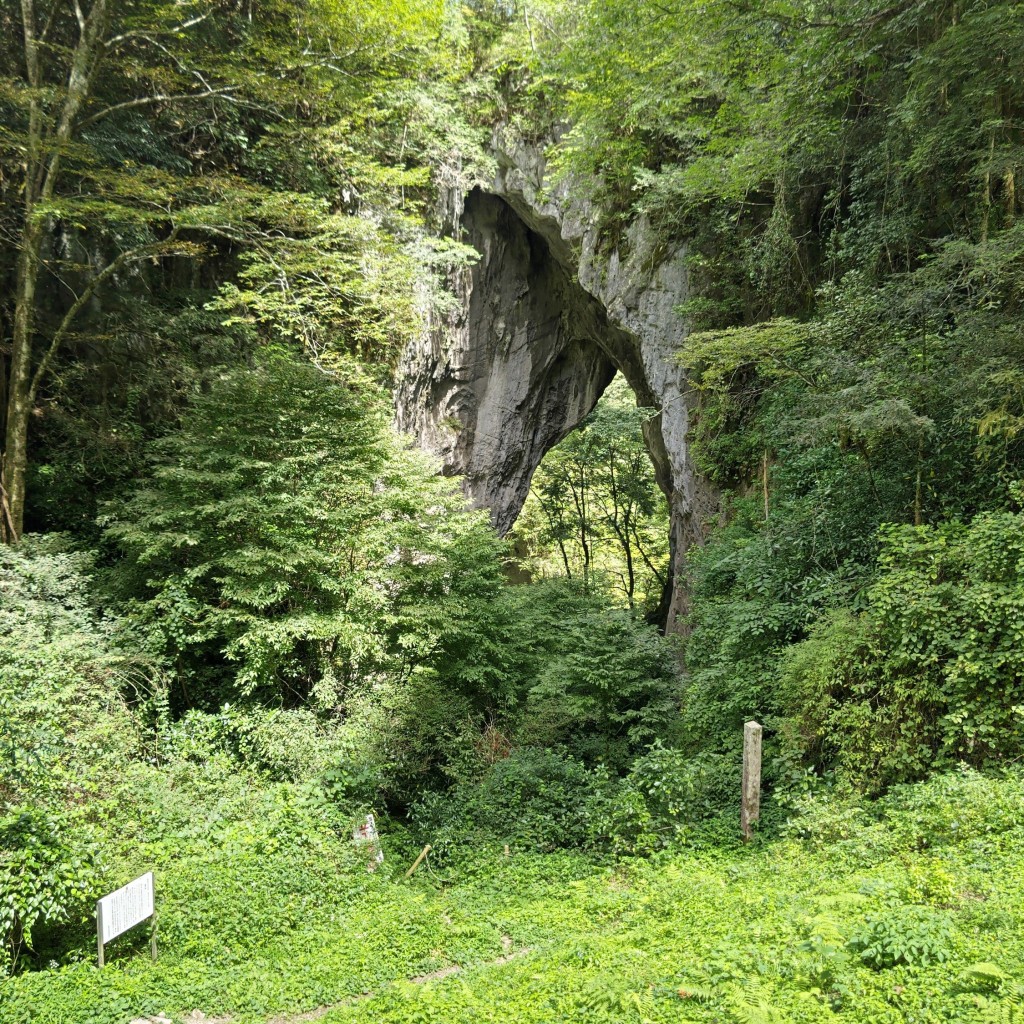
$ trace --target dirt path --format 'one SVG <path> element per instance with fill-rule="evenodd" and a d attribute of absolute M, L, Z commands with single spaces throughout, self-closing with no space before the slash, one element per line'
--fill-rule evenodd
<path fill-rule="evenodd" d="M 465 966 L 453 965 L 428 973 L 404 979 L 408 984 L 424 984 L 442 979 L 480 967 L 500 966 L 530 953 L 533 947 L 523 947 L 513 951 L 512 940 L 507 936 L 503 936 L 502 944 L 506 951 L 503 955 L 493 960 Z M 378 991 L 371 991 L 342 1000 L 337 1003 L 298 1013 L 277 1015 L 267 1018 L 265 1024 L 308 1024 L 319 1020 L 332 1010 L 366 1001 L 376 995 Z M 197 1009 L 183 1018 L 184 1024 L 233 1024 L 232 1016 L 209 1017 Z M 154 1017 L 135 1018 L 129 1024 L 172 1024 L 171 1019 L 161 1014 Z"/>

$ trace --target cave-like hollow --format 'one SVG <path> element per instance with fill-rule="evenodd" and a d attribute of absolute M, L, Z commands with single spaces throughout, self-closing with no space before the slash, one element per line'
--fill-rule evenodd
<path fill-rule="evenodd" d="M 603 302 L 580 283 L 573 248 L 562 239 L 556 224 L 517 208 L 504 198 L 476 188 L 466 196 L 455 230 L 458 238 L 478 251 L 480 257 L 452 280 L 456 306 L 403 361 L 396 398 L 399 427 L 417 437 L 422 445 L 440 455 L 446 472 L 464 477 L 466 492 L 476 506 L 489 509 L 496 528 L 504 535 L 512 528 L 528 495 L 532 476 L 546 453 L 587 418 L 617 372 L 622 374 L 642 406 L 660 409 L 665 396 L 652 385 L 638 337 L 612 321 Z M 676 550 L 679 534 L 673 461 L 666 447 L 660 411 L 645 426 L 646 443 L 658 483 L 667 496 L 672 514 L 670 548 Z M 669 585 L 664 618 L 670 618 L 670 605 L 677 605 L 675 586 Z"/>

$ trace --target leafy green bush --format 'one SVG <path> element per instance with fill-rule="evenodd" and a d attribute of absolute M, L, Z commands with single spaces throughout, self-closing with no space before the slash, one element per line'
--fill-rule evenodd
<path fill-rule="evenodd" d="M 91 556 L 70 550 L 64 537 L 27 538 L 16 548 L 0 547 L 0 737 L 3 749 L 0 776 L 0 971 L 13 967 L 25 949 L 35 950 L 41 933 L 59 924 L 79 927 L 88 917 L 105 875 L 98 838 L 108 810 L 106 802 L 125 762 L 140 749 L 140 729 L 127 704 L 158 684 L 145 660 L 126 653 L 117 640 L 124 624 L 95 610 L 90 599 Z"/>
<path fill-rule="evenodd" d="M 492 675 L 501 679 L 500 723 L 522 746 L 564 746 L 588 764 L 603 763 L 616 771 L 625 769 L 638 752 L 656 738 L 671 732 L 678 714 L 680 685 L 678 645 L 636 616 L 608 606 L 603 596 L 587 592 L 573 581 L 551 580 L 503 588 L 487 612 L 491 621 L 488 644 L 481 649 L 481 658 L 490 662 Z"/>
<path fill-rule="evenodd" d="M 875 806 L 876 813 L 894 842 L 906 849 L 937 849 L 968 840 L 978 848 L 991 847 L 1005 841 L 1021 824 L 1021 809 L 1024 805 L 1024 771 L 1017 765 L 1000 771 L 984 773 L 962 766 L 955 771 L 935 774 L 920 783 L 894 786 Z"/>
<path fill-rule="evenodd" d="M 215 714 L 192 709 L 178 719 L 165 723 L 157 736 L 161 757 L 202 762 L 219 754 L 231 757 L 234 763 L 275 781 L 299 782 L 320 779 L 349 748 L 337 725 L 305 708 L 278 709 L 225 705 Z"/>
<path fill-rule="evenodd" d="M 411 808 L 411 818 L 420 835 L 444 853 L 466 845 L 483 843 L 508 844 L 518 850 L 546 851 L 586 846 L 591 835 L 595 796 L 607 782 L 605 773 L 590 770 L 567 753 L 537 748 L 519 748 L 494 763 L 480 779 L 460 783 L 448 791 L 427 793 Z"/>
<path fill-rule="evenodd" d="M 282 353 L 272 353 L 257 366 L 224 373 L 207 391 L 196 394 L 179 430 L 154 445 L 150 477 L 126 500 L 108 507 L 106 537 L 123 548 L 127 559 L 117 578 L 154 651 L 174 662 L 180 683 L 173 691 L 179 704 L 209 707 L 249 694 L 269 703 L 338 708 L 353 685 L 380 673 L 406 674 L 414 664 L 444 664 L 450 648 L 466 641 L 463 610 L 493 593 L 499 583 L 496 540 L 483 514 L 469 511 L 455 484 L 438 476 L 428 458 L 405 447 L 390 429 L 383 395 L 358 381 L 342 381 Z"/>
<path fill-rule="evenodd" d="M 736 757 L 708 752 L 691 756 L 677 749 L 668 749 L 657 743 L 635 761 L 626 776 L 607 789 L 595 827 L 597 833 L 616 853 L 649 854 L 691 836 L 708 820 L 724 814 L 729 816 L 729 833 L 735 833 L 738 810 L 739 763 Z"/>
<path fill-rule="evenodd" d="M 826 619 L 813 636 L 788 654 L 782 692 L 790 702 L 798 742 L 806 736 L 808 752 L 834 760 L 856 784 L 875 789 L 962 762 L 984 766 L 1020 756 L 1024 744 L 1024 515 L 1005 513 L 982 513 L 965 526 L 952 523 L 937 527 L 890 527 L 883 530 L 878 577 L 866 592 L 866 610 L 857 620 L 848 615 Z"/>
<path fill-rule="evenodd" d="M 945 961 L 950 956 L 950 946 L 953 935 L 948 915 L 930 908 L 910 905 L 894 907 L 880 913 L 869 916 L 863 925 L 851 936 L 849 943 L 851 950 L 857 953 L 863 962 L 877 969 L 891 968 L 899 964 L 911 966 L 924 966 Z"/>
<path fill-rule="evenodd" d="M 628 763 L 629 755 L 664 733 L 678 713 L 680 687 L 678 662 L 671 642 L 629 613 L 584 606 L 558 623 L 558 643 L 549 653 L 528 692 L 525 713 L 533 730 L 548 742 L 564 742 L 589 761 L 617 765 Z"/>
<path fill-rule="evenodd" d="M 0 814 L 0 935 L 4 943 L 0 950 L 0 971 L 16 967 L 23 947 L 33 950 L 38 929 L 62 923 L 80 924 L 89 918 L 101 887 L 101 876 L 97 863 L 100 847 L 97 835 L 82 814 L 27 805 L 8 806 Z"/>

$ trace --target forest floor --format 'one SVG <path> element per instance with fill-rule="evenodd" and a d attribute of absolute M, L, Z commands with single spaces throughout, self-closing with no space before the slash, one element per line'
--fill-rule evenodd
<path fill-rule="evenodd" d="M 134 1019 L 211 1024 L 338 1024 L 356 1021 L 533 1024 L 561 1021 L 710 1022 L 991 1022 L 1019 1020 L 1024 972 L 1024 829 L 1019 787 L 968 781 L 936 799 L 913 797 L 884 811 L 838 807 L 810 822 L 803 834 L 727 849 L 683 850 L 653 858 L 603 865 L 571 853 L 502 855 L 499 847 L 403 878 L 405 863 L 391 863 L 373 877 L 355 879 L 349 896 L 334 896 L 296 915 L 293 894 L 276 888 L 260 894 L 250 878 L 221 877 L 219 895 L 229 909 L 256 898 L 291 923 L 276 934 L 251 933 L 240 943 L 238 921 L 212 920 L 201 941 L 170 929 L 157 964 L 148 960 L 144 936 L 113 950 L 109 966 L 101 972 L 88 960 L 15 976 L 0 990 L 0 1024 L 126 1024 Z M 272 884 L 276 862 L 271 854 L 260 868 Z M 173 867 L 164 886 L 173 891 Z"/>

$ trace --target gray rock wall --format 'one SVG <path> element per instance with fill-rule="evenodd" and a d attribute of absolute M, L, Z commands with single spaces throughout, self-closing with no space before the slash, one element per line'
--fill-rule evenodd
<path fill-rule="evenodd" d="M 600 234 L 598 211 L 586 200 L 549 186 L 542 147 L 496 147 L 497 171 L 491 187 L 443 197 L 462 240 L 477 249 L 481 259 L 453 282 L 459 311 L 432 327 L 404 356 L 396 392 L 397 424 L 442 458 L 446 472 L 464 476 L 467 493 L 476 505 L 489 508 L 499 531 L 509 531 L 526 498 L 532 473 L 546 452 L 588 415 L 617 370 L 623 373 L 643 405 L 661 410 L 649 423 L 646 437 L 658 478 L 670 502 L 674 569 L 689 546 L 703 540 L 705 525 L 717 509 L 716 495 L 692 468 L 686 438 L 694 397 L 675 355 L 686 332 L 674 308 L 689 297 L 684 246 L 666 252 L 642 220 L 631 225 L 620 245 L 610 248 Z M 667 627 L 674 630 L 687 605 L 684 587 L 674 586 Z"/>

